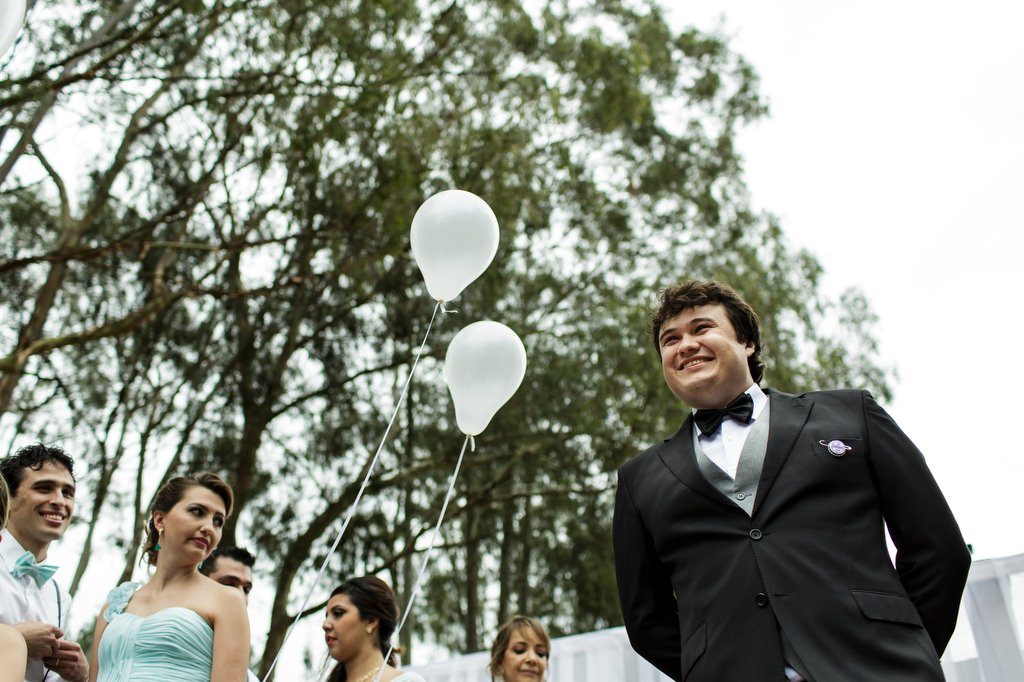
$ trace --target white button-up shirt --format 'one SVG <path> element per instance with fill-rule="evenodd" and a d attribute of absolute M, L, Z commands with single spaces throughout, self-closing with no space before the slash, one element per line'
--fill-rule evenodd
<path fill-rule="evenodd" d="M 16 579 L 11 573 L 14 563 L 26 551 L 9 531 L 0 531 L 0 623 L 14 625 L 24 622 L 37 621 L 55 625 L 62 629 L 66 629 L 70 616 L 71 598 L 65 589 L 52 579 L 40 586 L 28 575 Z M 29 659 L 26 671 L 25 682 L 62 682 L 63 678 L 46 668 L 40 659 Z"/>

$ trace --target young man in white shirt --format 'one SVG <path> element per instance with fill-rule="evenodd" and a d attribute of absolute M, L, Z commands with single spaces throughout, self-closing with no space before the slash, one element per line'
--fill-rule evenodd
<path fill-rule="evenodd" d="M 57 567 L 45 563 L 50 543 L 62 538 L 70 523 L 74 508 L 75 483 L 72 459 L 60 448 L 39 444 L 19 449 L 14 455 L 0 459 L 0 470 L 10 490 L 10 514 L 7 525 L 0 533 L 0 622 L 15 627 L 25 639 L 29 657 L 25 678 L 26 682 L 87 682 L 88 664 L 80 645 L 64 638 L 70 612 L 71 598 L 67 591 L 52 578 Z"/>

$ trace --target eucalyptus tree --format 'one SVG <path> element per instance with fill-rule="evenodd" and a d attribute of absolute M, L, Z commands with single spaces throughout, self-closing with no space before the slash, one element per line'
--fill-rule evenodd
<path fill-rule="evenodd" d="M 526 381 L 470 454 L 424 601 L 407 631 L 457 649 L 478 648 L 500 616 L 526 609 L 547 617 L 557 632 L 616 623 L 607 539 L 612 473 L 619 463 L 681 418 L 666 402 L 643 323 L 657 288 L 688 275 L 734 280 L 764 315 L 771 362 L 769 380 L 782 387 L 858 380 L 886 390 L 870 339 L 870 310 L 854 295 L 842 302 L 822 297 L 814 257 L 789 248 L 776 221 L 751 212 L 733 139 L 737 127 L 765 113 L 753 69 L 717 36 L 671 30 L 655 3 L 626 1 L 404 0 L 324 3 L 312 0 L 38 0 L 30 17 L 25 40 L 0 79 L 0 307 L 0 427 L 12 440 L 29 434 L 73 440 L 84 455 L 91 544 L 104 519 L 114 522 L 126 578 L 134 570 L 145 509 L 157 483 L 188 468 L 224 471 L 235 488 L 237 505 L 223 542 L 254 544 L 274 595 L 260 668 L 266 671 L 360 487 L 429 321 L 432 310 L 406 246 L 410 217 L 426 195 L 454 186 L 478 193 L 495 209 L 502 231 L 498 261 L 435 323 L 418 373 L 358 516 L 329 566 L 331 579 L 358 572 L 385 572 L 406 597 L 460 442 L 440 375 L 444 346 L 459 326 L 481 317 L 499 319 L 520 332 L 531 359 Z M 89 580 L 90 551 L 85 551 L 75 581 Z M 836 333 L 822 331 L 824 319 L 837 319 Z M 322 588 L 306 612 L 321 608 Z"/>

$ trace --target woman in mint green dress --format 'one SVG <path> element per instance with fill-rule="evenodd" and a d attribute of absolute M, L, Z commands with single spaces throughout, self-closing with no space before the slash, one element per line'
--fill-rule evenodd
<path fill-rule="evenodd" d="M 229 486 L 216 474 L 207 473 L 172 479 L 159 490 L 154 500 L 144 550 L 145 558 L 156 570 L 146 584 L 124 583 L 112 590 L 97 622 L 90 666 L 90 682 L 245 682 L 249 652 L 249 628 L 243 592 L 220 584 L 198 572 L 198 567 L 220 542 L 224 521 L 232 509 L 233 495 Z"/>

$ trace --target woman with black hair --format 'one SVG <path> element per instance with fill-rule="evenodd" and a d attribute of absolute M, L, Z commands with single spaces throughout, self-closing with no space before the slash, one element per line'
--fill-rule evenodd
<path fill-rule="evenodd" d="M 322 626 L 329 654 L 338 663 L 328 678 L 328 682 L 374 682 L 383 665 L 380 682 L 426 682 L 419 674 L 396 670 L 394 654 L 385 664 L 384 655 L 390 647 L 390 639 L 398 623 L 399 611 L 394 593 L 386 583 L 372 575 L 347 580 L 333 591 L 327 605 L 325 620 Z"/>

